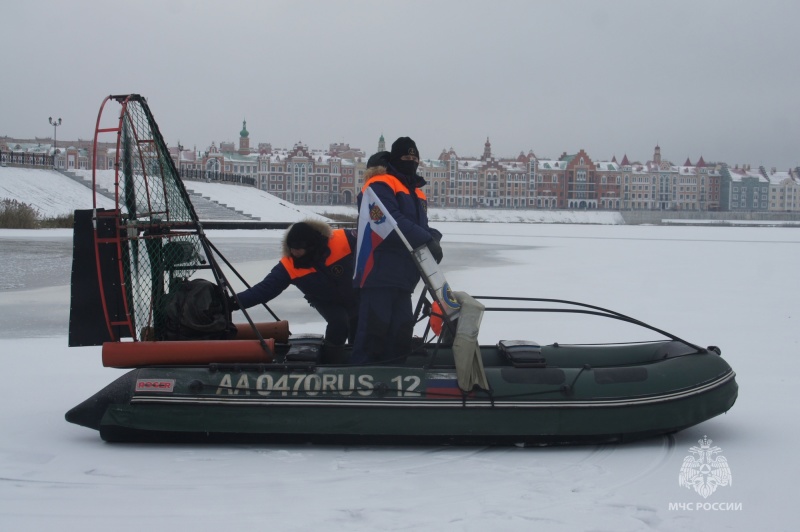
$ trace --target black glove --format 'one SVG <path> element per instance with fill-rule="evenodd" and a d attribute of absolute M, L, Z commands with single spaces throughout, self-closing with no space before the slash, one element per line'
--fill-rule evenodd
<path fill-rule="evenodd" d="M 440 263 L 443 257 L 443 251 L 438 241 L 434 238 L 427 243 L 427 245 L 437 264 Z"/>
<path fill-rule="evenodd" d="M 240 310 L 239 304 L 238 303 L 236 299 L 233 295 L 228 295 L 227 297 L 228 309 L 231 311 L 235 311 Z"/>
<path fill-rule="evenodd" d="M 432 237 L 438 242 L 440 242 L 442 238 L 442 236 L 441 232 L 436 229 L 432 228 L 429 228 L 429 231 Z"/>

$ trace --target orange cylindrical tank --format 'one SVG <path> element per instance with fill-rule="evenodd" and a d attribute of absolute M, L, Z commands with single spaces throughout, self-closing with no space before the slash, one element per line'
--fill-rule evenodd
<path fill-rule="evenodd" d="M 289 329 L 288 321 L 283 320 L 274 322 L 261 322 L 253 323 L 263 338 L 272 338 L 278 343 L 288 343 Z M 237 329 L 236 340 L 248 340 L 257 339 L 255 333 L 249 323 L 235 323 Z"/>
<path fill-rule="evenodd" d="M 103 343 L 102 354 L 103 365 L 107 367 L 126 368 L 153 365 L 190 365 L 216 363 L 265 363 L 273 361 L 275 340 L 265 339 L 269 354 L 258 340 L 224 340 L 111 342 Z"/>

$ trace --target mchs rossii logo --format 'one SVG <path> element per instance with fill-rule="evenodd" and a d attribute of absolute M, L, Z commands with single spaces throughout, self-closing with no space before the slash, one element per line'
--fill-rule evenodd
<path fill-rule="evenodd" d="M 685 457 L 679 475 L 679 485 L 688 489 L 693 489 L 704 498 L 708 498 L 719 487 L 732 485 L 732 474 L 726 458 L 720 454 L 722 450 L 719 446 L 712 446 L 713 441 L 705 435 L 702 439 L 698 440 L 699 446 L 692 446 L 689 450 L 691 454 Z"/>

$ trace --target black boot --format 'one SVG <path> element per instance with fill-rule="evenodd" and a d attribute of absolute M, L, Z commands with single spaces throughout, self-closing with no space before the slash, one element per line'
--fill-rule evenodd
<path fill-rule="evenodd" d="M 324 364 L 346 364 L 348 361 L 347 352 L 344 345 L 336 345 L 329 342 L 325 341 L 323 345 L 321 361 Z"/>

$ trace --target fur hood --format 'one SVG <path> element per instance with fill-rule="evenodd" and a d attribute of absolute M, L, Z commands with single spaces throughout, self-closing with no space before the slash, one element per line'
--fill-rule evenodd
<path fill-rule="evenodd" d="M 365 170 L 364 177 L 364 182 L 365 182 L 372 177 L 379 175 L 387 174 L 389 172 L 385 166 L 378 166 L 376 167 L 372 167 Z"/>
<path fill-rule="evenodd" d="M 320 220 L 310 219 L 303 219 L 301 222 L 306 224 L 328 239 L 332 236 L 332 228 L 326 223 Z M 285 232 L 282 239 L 282 252 L 284 257 L 289 257 L 290 255 L 287 239 L 291 225 Z"/>

